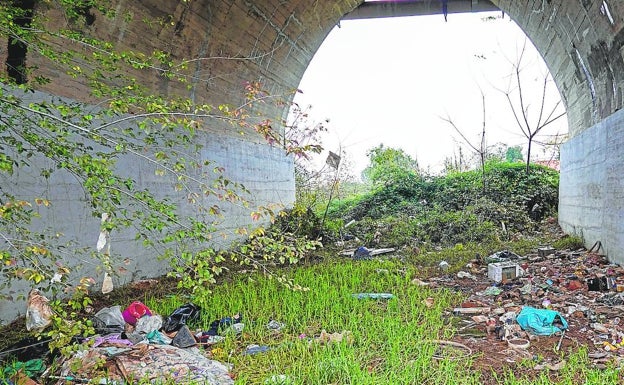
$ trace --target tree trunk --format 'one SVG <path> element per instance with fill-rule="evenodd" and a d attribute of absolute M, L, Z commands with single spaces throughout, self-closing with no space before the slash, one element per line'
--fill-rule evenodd
<path fill-rule="evenodd" d="M 530 170 L 530 159 L 531 153 L 532 141 L 533 137 L 531 136 L 528 141 L 527 155 L 526 168 L 526 174 L 529 174 Z"/>

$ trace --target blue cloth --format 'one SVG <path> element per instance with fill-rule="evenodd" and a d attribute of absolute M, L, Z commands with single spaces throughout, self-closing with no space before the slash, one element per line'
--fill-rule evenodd
<path fill-rule="evenodd" d="M 546 309 L 538 309 L 530 307 L 523 307 L 516 320 L 523 330 L 530 332 L 537 335 L 551 335 L 566 329 L 568 328 L 568 323 L 557 311 Z M 558 323 L 562 326 L 556 326 L 555 323 Z"/>

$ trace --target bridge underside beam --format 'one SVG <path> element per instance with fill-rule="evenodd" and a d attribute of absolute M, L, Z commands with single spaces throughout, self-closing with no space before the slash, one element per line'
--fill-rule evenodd
<path fill-rule="evenodd" d="M 365 2 L 349 13 L 344 16 L 342 20 L 364 19 L 377 18 L 430 15 L 454 13 L 463 13 L 496 11 L 500 9 L 491 2 L 486 0 L 421 0 L 419 1 L 377 1 Z"/>

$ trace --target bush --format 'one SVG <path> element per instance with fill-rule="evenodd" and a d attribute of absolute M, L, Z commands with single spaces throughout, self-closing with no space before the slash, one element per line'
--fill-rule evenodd
<path fill-rule="evenodd" d="M 452 246 L 458 243 L 479 242 L 492 242 L 498 240 L 498 230 L 496 225 L 489 221 L 480 221 L 473 210 L 459 211 L 439 211 L 435 210 L 427 213 L 426 216 L 421 217 L 422 221 L 419 224 L 419 232 L 425 240 L 435 244 L 446 246 Z"/>
<path fill-rule="evenodd" d="M 459 242 L 478 242 L 495 240 L 504 235 L 502 223 L 508 233 L 522 232 L 535 228 L 541 219 L 556 212 L 558 200 L 558 172 L 539 166 L 531 166 L 531 173 L 527 174 L 523 165 L 494 162 L 486 164 L 486 190 L 483 191 L 481 171 L 477 170 L 450 174 L 439 177 L 408 177 L 389 185 L 382 186 L 367 194 L 333 204 L 329 212 L 330 217 L 343 219 L 346 223 L 353 219 L 361 222 L 350 231 L 363 241 L 375 242 L 375 236 L 384 238 L 384 246 L 394 247 L 417 242 L 431 242 L 435 244 L 452 245 Z"/>

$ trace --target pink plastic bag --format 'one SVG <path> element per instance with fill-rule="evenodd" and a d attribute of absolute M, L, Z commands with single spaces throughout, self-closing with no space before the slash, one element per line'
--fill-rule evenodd
<path fill-rule="evenodd" d="M 130 304 L 122 313 L 124 319 L 128 324 L 135 325 L 138 319 L 146 315 L 152 315 L 150 309 L 140 301 L 135 301 Z"/>

